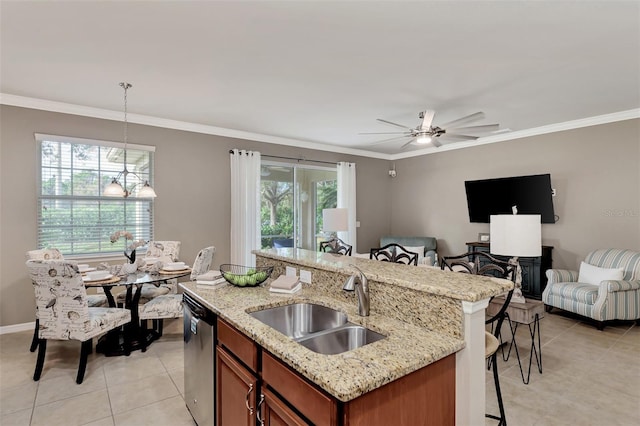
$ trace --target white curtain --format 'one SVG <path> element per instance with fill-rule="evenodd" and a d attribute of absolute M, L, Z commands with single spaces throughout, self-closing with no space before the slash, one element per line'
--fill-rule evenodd
<path fill-rule="evenodd" d="M 357 240 L 356 227 L 356 163 L 339 162 L 337 166 L 337 208 L 348 208 L 348 226 L 349 230 L 345 232 L 338 232 L 338 238 L 351 245 L 353 254 L 357 252 L 356 245 Z"/>
<path fill-rule="evenodd" d="M 260 248 L 260 226 L 259 222 L 260 202 L 260 177 L 261 157 L 259 152 L 233 149 L 230 153 L 231 175 L 231 224 L 230 259 L 232 264 L 247 266 L 255 266 L 255 256 L 250 251 Z"/>

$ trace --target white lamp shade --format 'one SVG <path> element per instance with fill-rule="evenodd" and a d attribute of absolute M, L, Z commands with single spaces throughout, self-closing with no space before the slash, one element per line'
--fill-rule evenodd
<path fill-rule="evenodd" d="M 145 183 L 143 187 L 138 191 L 138 197 L 143 198 L 156 198 L 157 196 L 153 188 L 149 185 L 148 181 L 145 181 Z"/>
<path fill-rule="evenodd" d="M 541 215 L 518 215 L 490 215 L 490 253 L 492 254 L 516 257 L 537 257 L 541 256 Z"/>
<path fill-rule="evenodd" d="M 326 232 L 339 232 L 348 231 L 348 209 L 344 208 L 335 208 L 331 209 L 323 209 L 323 230 Z"/>
<path fill-rule="evenodd" d="M 104 197 L 105 196 L 112 197 L 124 197 L 125 193 L 125 192 L 122 186 L 114 179 L 111 183 L 106 186 L 103 192 Z"/>

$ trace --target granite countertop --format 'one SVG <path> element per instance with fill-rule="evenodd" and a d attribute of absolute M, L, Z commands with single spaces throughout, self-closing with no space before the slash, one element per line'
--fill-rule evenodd
<path fill-rule="evenodd" d="M 370 317 L 362 317 L 357 314 L 357 301 L 351 304 L 315 293 L 312 286 L 305 285 L 302 291 L 294 295 L 284 295 L 269 293 L 266 282 L 263 287 L 241 288 L 226 284 L 215 288 L 190 282 L 179 284 L 185 291 L 282 361 L 339 400 L 346 402 L 417 370 L 464 348 L 463 340 L 377 314 L 373 310 Z M 337 309 L 347 314 L 349 321 L 365 326 L 388 337 L 381 340 L 341 354 L 333 355 L 324 355 L 316 353 L 295 342 L 290 338 L 252 317 L 248 313 L 266 308 L 284 305 L 301 301 L 310 302 Z"/>
<path fill-rule="evenodd" d="M 508 280 L 465 274 L 454 274 L 435 267 L 402 265 L 402 273 L 398 274 L 398 264 L 357 257 L 339 255 L 292 248 L 257 250 L 253 252 L 258 255 L 264 257 L 330 271 L 351 273 L 355 270 L 349 265 L 355 265 L 363 271 L 369 280 L 383 282 L 409 289 L 462 301 L 475 302 L 503 293 L 513 288 L 513 283 Z"/>

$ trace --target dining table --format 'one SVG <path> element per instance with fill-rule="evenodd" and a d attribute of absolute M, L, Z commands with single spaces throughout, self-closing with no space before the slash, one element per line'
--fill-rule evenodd
<path fill-rule="evenodd" d="M 143 284 L 150 284 L 158 286 L 171 280 L 189 275 L 192 271 L 188 268 L 182 270 L 150 272 L 139 271 L 125 276 L 115 276 L 105 279 L 93 281 L 85 281 L 85 287 L 99 287 L 103 289 L 110 307 L 116 307 L 116 302 L 112 292 L 113 287 L 122 286 L 126 287 L 125 307 L 131 311 L 131 321 L 122 327 L 112 330 L 100 338 L 96 346 L 96 352 L 102 353 L 106 356 L 113 356 L 128 355 L 131 351 L 140 349 L 144 350 L 155 340 L 159 338 L 159 334 L 154 330 L 141 326 L 139 315 L 139 302 Z M 130 343 L 127 348 L 126 342 Z"/>

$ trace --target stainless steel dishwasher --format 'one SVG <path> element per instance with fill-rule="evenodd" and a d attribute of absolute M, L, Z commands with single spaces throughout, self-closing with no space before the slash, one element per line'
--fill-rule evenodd
<path fill-rule="evenodd" d="M 185 293 L 183 294 L 184 306 L 184 388 L 186 405 L 198 426 L 213 426 L 215 422 L 215 406 L 214 393 L 215 381 L 215 359 L 214 355 L 215 339 L 215 315 L 201 304 Z"/>

